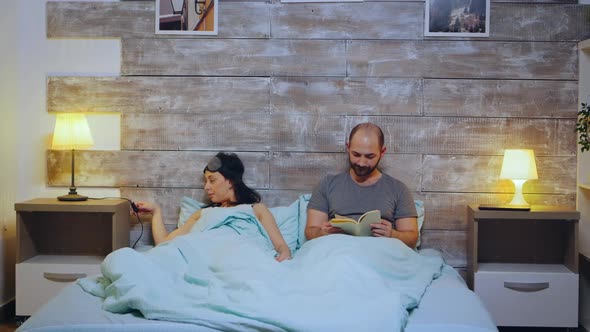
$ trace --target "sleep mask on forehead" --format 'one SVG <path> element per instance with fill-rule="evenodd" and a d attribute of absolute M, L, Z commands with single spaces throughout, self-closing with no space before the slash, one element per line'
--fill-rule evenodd
<path fill-rule="evenodd" d="M 212 172 L 217 172 L 222 166 L 222 161 L 216 156 L 209 161 L 205 169 L 206 170 Z"/>

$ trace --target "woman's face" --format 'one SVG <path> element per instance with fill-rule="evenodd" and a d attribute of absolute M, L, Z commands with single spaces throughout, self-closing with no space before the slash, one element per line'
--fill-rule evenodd
<path fill-rule="evenodd" d="M 235 200 L 234 192 L 232 183 L 227 179 L 219 172 L 211 172 L 206 170 L 204 174 L 205 178 L 205 184 L 204 188 L 210 200 L 214 203 L 219 203 L 230 202 Z"/>

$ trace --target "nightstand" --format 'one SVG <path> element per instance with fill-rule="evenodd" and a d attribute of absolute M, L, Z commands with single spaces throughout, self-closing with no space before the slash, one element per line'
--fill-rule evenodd
<path fill-rule="evenodd" d="M 17 216 L 16 233 L 16 316 L 29 316 L 40 306 L 45 303 L 62 289 L 79 278 L 100 273 L 100 266 L 105 256 L 112 251 L 129 245 L 129 201 L 118 199 L 90 200 L 79 202 L 63 202 L 53 198 L 41 198 L 14 204 Z"/>
<path fill-rule="evenodd" d="M 477 205 L 471 205 L 467 207 L 468 229 L 468 284 L 482 300 L 498 326 L 563 327 L 578 327 L 578 228 L 579 212 L 569 208 L 545 206 L 532 206 L 530 211 L 490 210 L 479 210 Z"/>

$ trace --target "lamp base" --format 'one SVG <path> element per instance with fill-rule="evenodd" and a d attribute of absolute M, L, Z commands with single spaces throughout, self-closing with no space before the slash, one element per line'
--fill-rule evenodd
<path fill-rule="evenodd" d="M 65 195 L 57 197 L 58 200 L 61 201 L 83 201 L 87 200 L 87 196 L 80 195 L 76 194 L 69 194 Z"/>

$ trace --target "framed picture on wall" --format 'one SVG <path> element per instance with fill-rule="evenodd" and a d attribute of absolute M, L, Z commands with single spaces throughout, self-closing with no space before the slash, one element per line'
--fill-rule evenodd
<path fill-rule="evenodd" d="M 218 25 L 218 0 L 156 0 L 156 25 L 155 30 L 156 34 L 198 35 L 217 35 Z"/>
<path fill-rule="evenodd" d="M 489 37 L 490 7 L 490 0 L 426 0 L 424 36 L 447 36 L 470 37 Z"/>

